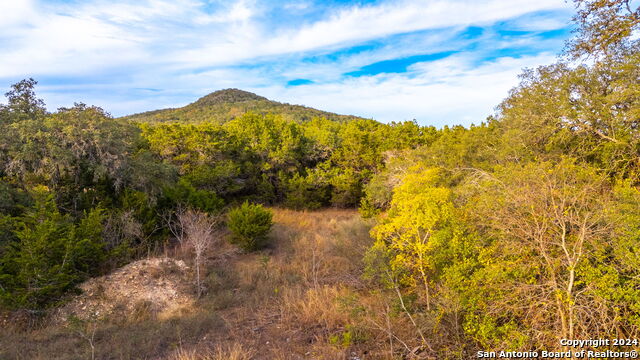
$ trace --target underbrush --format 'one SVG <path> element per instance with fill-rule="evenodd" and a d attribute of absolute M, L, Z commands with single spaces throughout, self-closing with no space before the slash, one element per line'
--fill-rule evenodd
<path fill-rule="evenodd" d="M 245 348 L 244 346 L 238 343 L 234 343 L 226 347 L 222 346 L 218 346 L 211 350 L 204 351 L 179 349 L 176 353 L 169 358 L 169 360 L 250 360 L 255 356 L 256 352 L 253 350 Z"/>
<path fill-rule="evenodd" d="M 28 331 L 0 330 L 0 359 L 91 359 L 92 347 L 95 359 L 169 359 L 173 360 L 218 359 L 391 359 L 410 352 L 414 348 L 415 332 L 410 323 L 389 299 L 390 297 L 368 287 L 362 279 L 362 256 L 371 243 L 369 232 L 371 225 L 354 211 L 332 209 L 313 212 L 303 212 L 275 209 L 270 246 L 256 253 L 244 254 L 224 246 L 207 254 L 203 296 L 189 308 L 168 318 L 159 318 L 151 303 L 135 304 L 128 316 L 115 319 L 102 319 L 84 323 L 82 328 L 67 326 L 48 326 Z M 174 255 L 188 261 L 189 251 L 177 251 Z M 152 272 L 147 275 L 156 278 L 163 276 Z"/>
<path fill-rule="evenodd" d="M 97 321 L 84 325 L 80 328 L 70 326 L 58 327 L 47 327 L 26 332 L 18 331 L 3 331 L 0 340 L 0 359 L 25 359 L 42 360 L 57 359 L 64 360 L 91 359 L 91 347 L 94 346 L 95 359 L 136 359 L 159 358 L 167 356 L 184 344 L 195 344 L 213 328 L 224 328 L 224 321 L 215 313 L 198 313 L 163 321 L 151 319 L 143 320 L 124 319 L 119 323 Z"/>

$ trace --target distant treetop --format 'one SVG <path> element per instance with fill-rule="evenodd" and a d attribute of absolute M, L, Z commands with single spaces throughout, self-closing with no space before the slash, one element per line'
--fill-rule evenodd
<path fill-rule="evenodd" d="M 267 98 L 257 95 L 253 93 L 238 89 L 234 88 L 230 88 L 228 89 L 218 90 L 200 98 L 193 105 L 208 106 L 217 105 L 227 103 L 235 103 L 258 100 L 269 101 Z"/>

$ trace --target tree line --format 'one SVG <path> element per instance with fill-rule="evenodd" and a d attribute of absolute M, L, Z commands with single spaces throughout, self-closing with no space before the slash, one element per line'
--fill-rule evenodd
<path fill-rule="evenodd" d="M 640 12 L 624 0 L 575 0 L 577 31 L 557 63 L 523 71 L 520 83 L 498 107 L 495 115 L 478 125 L 435 128 L 408 122 L 386 124 L 360 118 L 340 122 L 318 117 L 303 121 L 272 114 L 248 113 L 225 122 L 134 122 L 113 118 L 102 109 L 81 104 L 49 113 L 34 92 L 35 81 L 28 79 L 13 86 L 0 110 L 0 300 L 5 308 L 39 310 L 54 306 L 80 282 L 171 244 L 172 225 L 183 215 L 190 224 L 233 208 L 229 216 L 243 232 L 233 240 L 248 249 L 265 241 L 248 215 L 270 225 L 271 217 L 248 204 L 255 203 L 301 209 L 332 207 L 358 208 L 362 216 L 375 218 L 371 247 L 365 256 L 365 276 L 384 299 L 394 305 L 390 312 L 407 320 L 415 336 L 402 340 L 407 356 L 428 350 L 443 357 L 463 357 L 477 350 L 561 349 L 558 339 L 636 338 L 640 336 L 640 55 L 637 36 Z M 192 238 L 203 228 L 192 227 Z"/>
<path fill-rule="evenodd" d="M 172 234 L 168 225 L 184 210 L 216 215 L 243 201 L 301 209 L 315 209 L 328 206 L 357 207 L 363 195 L 363 187 L 382 166 L 387 151 L 412 148 L 429 143 L 438 134 L 434 128 L 418 126 L 415 122 L 384 124 L 371 120 L 359 119 L 347 122 L 339 122 L 322 118 L 300 121 L 273 114 L 248 113 L 224 123 L 202 122 L 136 123 L 122 119 L 115 119 L 101 108 L 79 104 L 50 113 L 35 93 L 36 80 L 28 79 L 15 84 L 6 94 L 7 103 L 0 108 L 0 188 L 0 228 L 0 297 L 6 307 L 40 309 L 55 305 L 82 280 L 106 272 L 131 260 L 168 246 Z"/>
<path fill-rule="evenodd" d="M 443 358 L 469 355 L 480 351 L 569 350 L 559 344 L 559 339 L 622 338 L 634 339 L 640 335 L 640 97 L 639 43 L 635 37 L 640 19 L 640 9 L 632 9 L 628 1 L 576 1 L 578 29 L 558 63 L 524 71 L 520 83 L 498 107 L 497 113 L 479 126 L 444 128 L 431 144 L 396 152 L 385 159 L 385 166 L 365 186 L 361 212 L 379 219 L 371 234 L 376 240 L 366 257 L 368 277 L 388 290 L 386 295 L 414 328 L 415 337 L 405 341 L 420 352 L 431 350 Z"/>

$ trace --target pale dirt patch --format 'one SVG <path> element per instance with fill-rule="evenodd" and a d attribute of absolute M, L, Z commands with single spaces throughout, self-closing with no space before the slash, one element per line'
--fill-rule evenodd
<path fill-rule="evenodd" d="M 111 274 L 89 280 L 78 286 L 83 292 L 57 311 L 53 320 L 57 322 L 64 321 L 73 315 L 81 319 L 100 318 L 110 318 L 114 320 L 121 316 L 129 318 L 142 311 L 160 318 L 170 317 L 174 314 L 179 314 L 180 310 L 190 308 L 195 300 L 193 289 L 191 269 L 183 261 L 169 258 L 151 258 L 136 261 L 116 270 Z"/>

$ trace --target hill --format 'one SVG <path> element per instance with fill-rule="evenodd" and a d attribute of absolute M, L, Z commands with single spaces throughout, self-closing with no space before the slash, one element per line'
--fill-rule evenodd
<path fill-rule="evenodd" d="M 237 89 L 225 89 L 211 93 L 184 107 L 156 110 L 125 116 L 123 119 L 139 122 L 202 122 L 209 121 L 219 123 L 223 123 L 249 112 L 262 114 L 271 113 L 281 115 L 286 119 L 302 122 L 307 121 L 315 117 L 322 117 L 332 120 L 341 122 L 360 118 L 352 115 L 341 115 L 304 106 L 285 103 L 276 102 L 250 92 Z"/>

